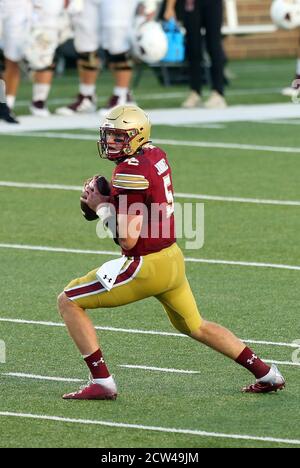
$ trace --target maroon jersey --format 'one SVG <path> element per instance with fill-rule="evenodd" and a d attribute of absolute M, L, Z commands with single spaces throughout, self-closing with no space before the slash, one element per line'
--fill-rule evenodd
<path fill-rule="evenodd" d="M 134 248 L 128 251 L 122 250 L 123 254 L 127 256 L 142 256 L 159 251 L 171 245 L 176 241 L 175 236 L 174 209 L 174 195 L 172 181 L 171 171 L 166 154 L 159 148 L 148 144 L 143 147 L 142 151 L 138 154 L 125 160 L 117 165 L 114 171 L 111 182 L 111 200 L 116 209 L 117 213 L 124 214 L 143 214 L 143 222 L 141 234 Z"/>

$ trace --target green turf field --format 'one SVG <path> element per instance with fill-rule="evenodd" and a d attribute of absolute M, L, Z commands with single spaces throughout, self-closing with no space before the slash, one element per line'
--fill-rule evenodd
<path fill-rule="evenodd" d="M 184 250 L 188 277 L 204 317 L 228 327 L 249 343 L 261 357 L 277 363 L 287 380 L 287 388 L 278 394 L 248 395 L 240 393 L 240 388 L 254 379 L 247 372 L 211 350 L 175 333 L 159 304 L 153 299 L 113 310 L 94 311 L 91 316 L 98 327 L 110 327 L 98 332 L 106 359 L 119 387 L 119 398 L 114 402 L 90 402 L 62 401 L 61 394 L 78 388 L 81 382 L 47 380 L 46 377 L 86 380 L 87 372 L 56 311 L 56 296 L 72 278 L 83 274 L 112 257 L 105 252 L 118 250 L 114 243 L 96 238 L 95 224 L 84 221 L 79 210 L 79 191 L 71 190 L 4 186 L 3 182 L 53 184 L 80 186 L 87 177 L 100 172 L 109 177 L 112 166 L 96 157 L 97 129 L 62 132 L 76 135 L 76 140 L 60 138 L 60 131 L 53 131 L 33 137 L 0 135 L 0 186 L 1 208 L 0 241 L 1 300 L 0 313 L 0 340 L 5 340 L 7 355 L 6 364 L 0 364 L 1 397 L 0 402 L 0 447 L 131 447 L 188 448 L 211 447 L 293 447 L 300 444 L 299 409 L 299 363 L 292 361 L 298 351 L 289 344 L 299 339 L 300 201 L 299 187 L 300 153 L 299 120 L 280 124 L 253 122 L 222 124 L 220 128 L 155 126 L 152 135 L 169 154 L 178 202 L 205 202 L 205 244 L 201 250 L 187 250 L 184 238 L 178 241 Z M 293 73 L 293 61 L 233 63 L 231 67 L 238 77 L 231 86 L 228 99 L 231 104 L 281 102 L 286 100 L 273 90 L 282 87 Z M 183 98 L 147 100 L 146 93 L 184 93 L 185 87 L 161 88 L 148 71 L 142 79 L 136 94 L 142 96 L 138 103 L 147 107 L 177 107 Z M 77 78 L 69 76 L 57 81 L 53 92 L 58 99 L 72 96 Z M 249 145 L 249 148 L 211 148 L 208 143 Z M 21 88 L 21 99 L 29 100 L 29 83 Z M 110 86 L 109 77 L 105 76 L 103 87 L 107 95 Z M 160 368 L 155 370 L 121 366 L 141 366 Z M 208 142 L 206 147 L 195 147 L 196 142 Z M 169 372 L 175 369 L 196 373 Z M 181 141 L 189 141 L 191 146 L 182 146 Z M 269 87 L 272 91 L 264 93 L 258 91 Z M 71 252 L 67 249 L 86 251 L 91 253 Z M 81 135 L 90 136 L 90 140 L 81 140 Z M 207 200 L 216 195 L 220 200 Z M 140 331 L 156 331 L 155 335 Z M 163 144 L 167 138 L 173 144 Z M 200 259 L 215 263 L 201 263 Z"/>

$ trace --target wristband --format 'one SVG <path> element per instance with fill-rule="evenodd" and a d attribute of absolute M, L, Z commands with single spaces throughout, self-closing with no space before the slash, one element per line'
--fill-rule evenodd
<path fill-rule="evenodd" d="M 97 208 L 96 212 L 100 220 L 104 223 L 108 220 L 107 219 L 111 217 L 112 215 L 111 211 L 110 206 L 109 204 L 105 204 L 101 203 Z"/>

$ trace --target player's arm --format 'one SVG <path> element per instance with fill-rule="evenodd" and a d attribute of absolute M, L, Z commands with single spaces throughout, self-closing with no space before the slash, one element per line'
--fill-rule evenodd
<path fill-rule="evenodd" d="M 143 166 L 138 159 L 130 158 L 118 166 L 118 170 L 114 175 L 112 182 L 112 186 L 118 199 L 118 213 L 117 217 L 118 239 L 119 244 L 124 250 L 129 251 L 135 247 L 142 232 L 145 212 L 145 199 L 150 183 L 147 177 L 147 167 Z"/>
<path fill-rule="evenodd" d="M 122 214 L 118 214 L 118 241 L 121 248 L 125 250 L 129 250 L 133 249 L 138 241 L 139 237 L 141 233 L 143 221 L 143 215 L 140 214 L 136 215 Z"/>
<path fill-rule="evenodd" d="M 166 0 L 166 4 L 165 9 L 163 16 L 165 20 L 168 20 L 172 18 L 176 18 L 176 13 L 175 9 L 176 5 L 176 0 Z"/>

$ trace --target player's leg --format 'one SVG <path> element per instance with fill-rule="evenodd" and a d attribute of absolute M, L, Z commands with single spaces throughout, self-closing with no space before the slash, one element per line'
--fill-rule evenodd
<path fill-rule="evenodd" d="M 113 75 L 114 81 L 114 86 L 112 94 L 107 103 L 105 107 L 105 110 L 109 109 L 115 106 L 129 103 L 133 103 L 132 94 L 131 96 L 130 87 L 133 70 L 133 63 L 129 51 L 119 53 L 113 53 L 108 52 L 107 55 L 110 69 Z"/>
<path fill-rule="evenodd" d="M 12 110 L 14 109 L 16 97 L 20 82 L 21 76 L 20 68 L 18 62 L 9 59 L 9 58 L 5 57 L 5 69 L 3 77 L 6 84 L 6 90 L 7 96 L 6 94 L 7 103 L 8 107 Z"/>
<path fill-rule="evenodd" d="M 43 70 L 35 71 L 33 75 L 32 100 L 30 110 L 32 114 L 38 117 L 47 117 L 51 114 L 47 106 L 47 102 L 51 87 L 53 78 L 53 67 L 49 67 Z"/>
<path fill-rule="evenodd" d="M 74 31 L 74 43 L 75 49 L 78 55 L 77 66 L 79 78 L 79 91 L 77 96 L 73 103 L 68 106 L 61 107 L 56 109 L 56 113 L 60 115 L 69 116 L 78 113 L 92 113 L 96 111 L 96 83 L 100 68 L 100 60 L 97 53 L 100 43 L 100 10 L 99 3 L 94 0 L 85 0 L 83 11 L 71 16 L 71 21 Z"/>
<path fill-rule="evenodd" d="M 251 372 L 256 377 L 256 383 L 243 388 L 243 392 L 256 393 L 265 393 L 282 389 L 285 385 L 285 381 L 281 374 L 275 366 L 270 366 L 260 359 L 258 355 L 253 350 L 248 347 L 229 330 L 215 323 L 207 321 L 203 321 L 201 326 L 189 335 L 196 340 L 212 348 L 230 358 Z"/>
<path fill-rule="evenodd" d="M 64 398 L 69 399 L 115 399 L 117 395 L 116 385 L 107 368 L 99 343 L 94 326 L 86 313 L 86 309 L 94 309 L 104 307 L 114 307 L 136 301 L 151 294 L 144 285 L 149 280 L 148 267 L 146 266 L 145 271 L 140 271 L 142 266 L 142 259 L 128 261 L 125 265 L 117 279 L 114 288 L 110 291 L 106 291 L 95 275 L 98 270 L 94 270 L 84 277 L 76 279 L 70 283 L 59 297 L 58 302 L 59 311 L 68 329 L 69 333 L 82 355 L 90 371 L 92 378 L 92 382 L 82 391 L 65 395 Z"/>
<path fill-rule="evenodd" d="M 21 74 L 19 64 L 24 54 L 24 46 L 30 23 L 30 8 L 26 1 L 20 1 L 18 5 L 5 4 L 7 10 L 3 20 L 3 46 L 5 61 L 5 70 L 3 76 L 6 86 L 6 102 L 8 114 L 6 121 L 10 123 L 18 123 L 13 113 L 16 98 L 20 82 Z"/>
<path fill-rule="evenodd" d="M 55 57 L 56 51 L 60 43 L 61 36 L 68 37 L 69 24 L 67 15 L 64 11 L 64 0 L 44 0 L 34 7 L 33 19 L 31 27 L 29 44 L 26 50 L 26 57 L 33 74 L 32 103 L 31 101 L 30 110 L 32 114 L 38 117 L 48 117 L 50 113 L 46 103 L 51 89 L 55 66 Z"/>
<path fill-rule="evenodd" d="M 184 15 L 184 24 L 186 31 L 186 39 L 187 55 L 189 66 L 189 78 L 190 92 L 189 94 L 182 104 L 182 107 L 187 108 L 203 107 L 202 94 L 202 75 L 203 55 L 203 40 L 201 32 L 202 17 L 200 7 L 201 6 L 200 2 L 194 2 L 193 6 L 189 7 L 187 3 L 186 4 Z"/>
<path fill-rule="evenodd" d="M 106 106 L 106 109 L 116 106 L 132 102 L 130 91 L 130 87 L 133 69 L 133 62 L 130 55 L 132 27 L 138 3 L 138 0 L 128 0 L 126 3 L 122 0 L 115 0 L 114 3 L 109 0 L 103 0 L 101 4 L 101 12 L 102 26 L 101 41 L 103 47 L 107 52 L 109 67 L 113 75 L 114 81 L 114 87 L 113 92 Z"/>
<path fill-rule="evenodd" d="M 181 332 L 204 344 L 228 357 L 248 370 L 256 377 L 257 381 L 255 384 L 243 389 L 246 392 L 260 393 L 264 392 L 275 391 L 284 387 L 285 381 L 275 366 L 270 367 L 265 363 L 249 348 L 229 330 L 217 324 L 201 319 L 195 300 L 187 280 L 185 280 L 180 287 L 162 294 L 157 297 L 163 305 L 168 314 L 173 325 Z"/>
<path fill-rule="evenodd" d="M 206 31 L 205 35 L 207 51 L 211 59 L 211 70 L 212 92 L 205 104 L 205 108 L 215 108 L 222 109 L 228 106 L 227 105 L 224 96 L 224 56 L 221 31 L 223 20 L 223 0 L 212 0 L 210 4 L 206 4 L 203 9 L 204 23 Z"/>
<path fill-rule="evenodd" d="M 282 89 L 281 93 L 282 95 L 294 98 L 299 98 L 300 90 L 300 41 L 299 39 L 298 49 L 298 53 L 296 61 L 296 69 L 295 78 L 292 80 L 290 85 Z"/>
<path fill-rule="evenodd" d="M 20 77 L 20 73 L 18 64 L 7 59 L 5 59 L 5 71 L 3 77 L 5 84 L 8 84 L 12 77 L 12 81 L 8 87 L 8 92 L 11 94 L 6 94 L 3 98 L 0 104 L 0 119 L 8 123 L 17 124 L 19 123 L 13 111 L 13 109 L 15 102 L 17 91 L 19 85 Z M 6 91 L 8 86 L 5 86 Z"/>
<path fill-rule="evenodd" d="M 87 308 L 95 308 L 99 307 L 99 301 L 98 297 L 99 291 L 102 291 L 101 285 L 96 280 L 96 270 L 83 277 L 73 281 L 68 285 L 66 291 L 60 294 L 58 298 L 58 308 L 70 335 L 85 361 L 90 371 L 92 381 L 81 391 L 64 395 L 63 398 L 68 399 L 115 399 L 117 395 L 117 390 L 116 385 L 106 365 L 100 346 L 94 326 L 86 311 Z M 93 285 L 97 285 L 95 291 L 92 290 Z"/>
<path fill-rule="evenodd" d="M 164 291 L 174 284 L 177 285 L 178 279 L 184 269 L 184 263 L 178 268 L 176 261 L 179 250 L 176 244 L 156 254 L 151 254 L 144 257 L 137 257 L 126 262 L 117 278 L 113 288 L 107 292 L 95 275 L 98 270 L 93 270 L 84 277 L 73 280 L 59 297 L 58 304 L 59 310 L 67 326 L 69 333 L 83 356 L 93 378 L 93 383 L 87 387 L 84 392 L 67 395 L 66 398 L 94 399 L 98 388 L 100 400 L 108 393 L 108 397 L 116 396 L 116 388 L 105 363 L 93 325 L 86 313 L 86 309 L 111 308 L 135 302 L 148 297 L 155 296 Z M 96 385 L 107 385 L 108 389 L 99 389 Z"/>

